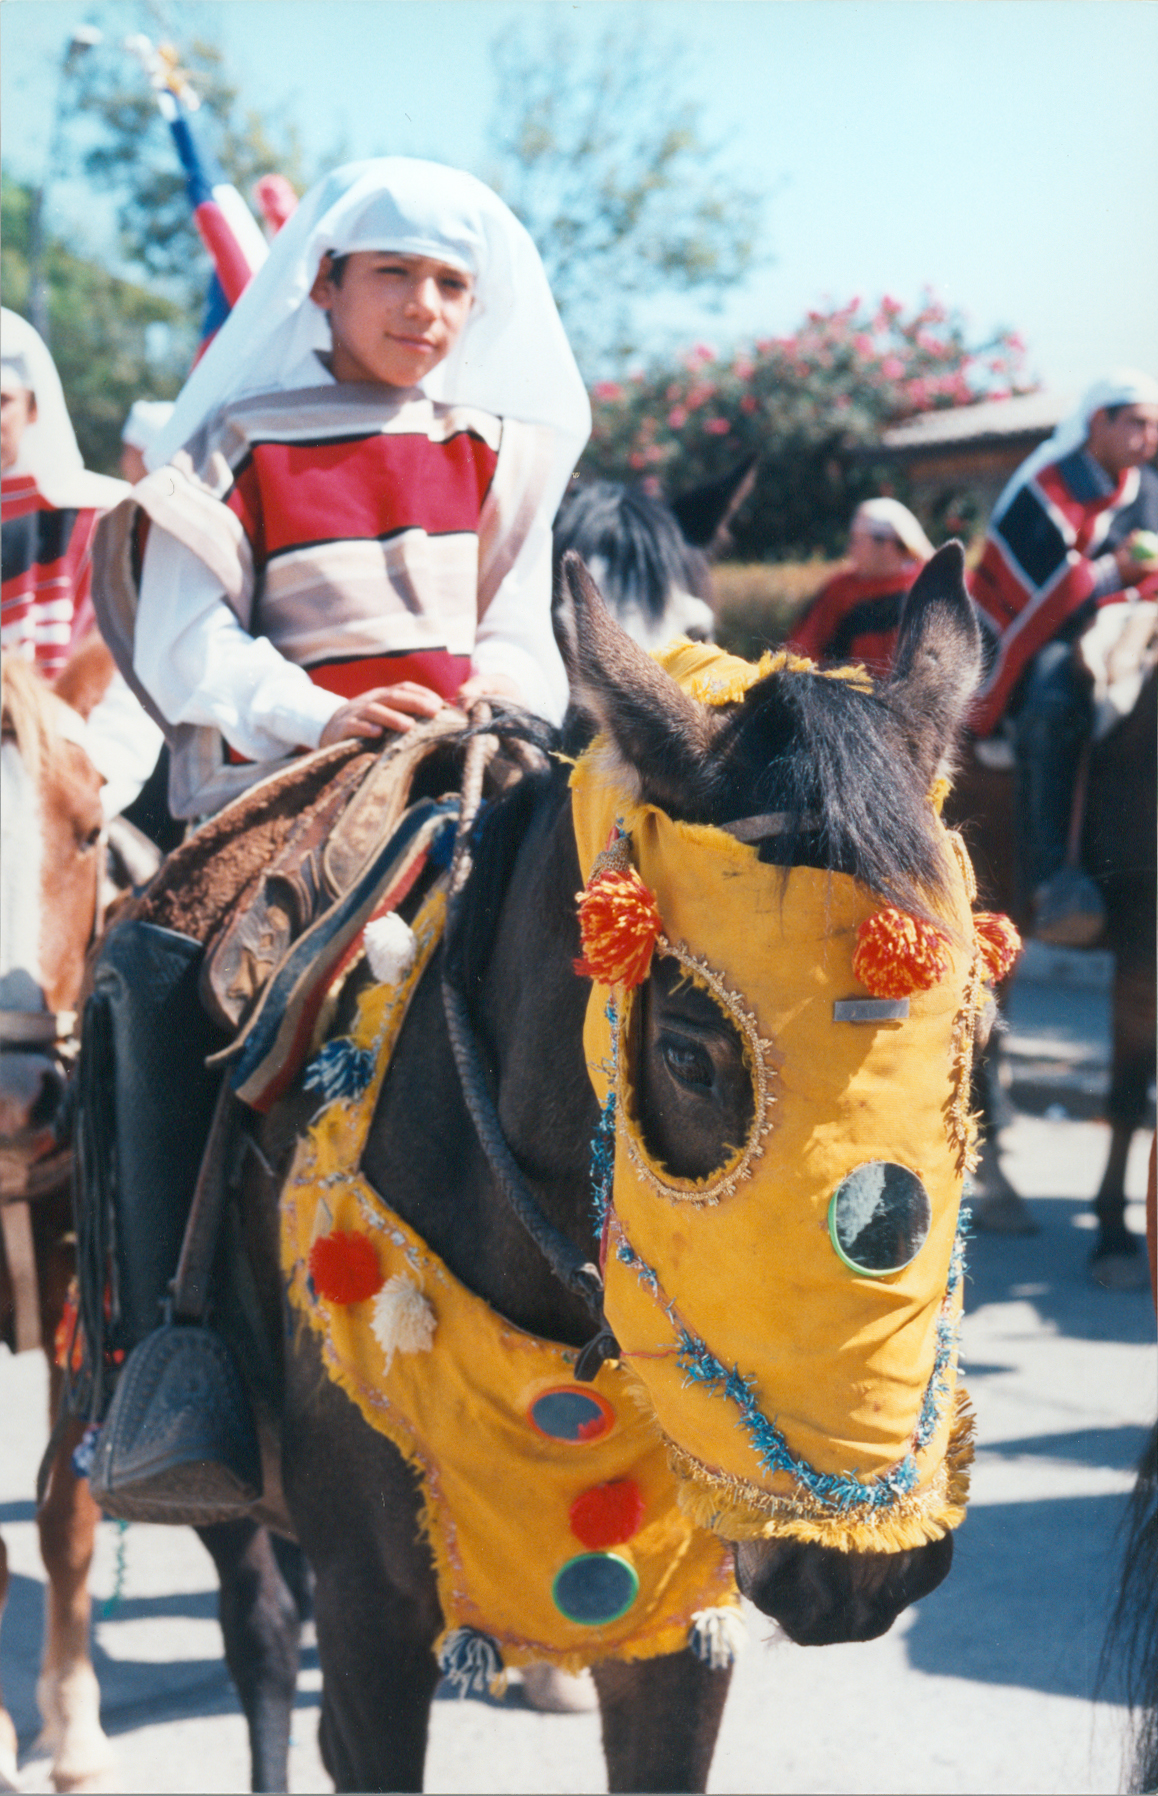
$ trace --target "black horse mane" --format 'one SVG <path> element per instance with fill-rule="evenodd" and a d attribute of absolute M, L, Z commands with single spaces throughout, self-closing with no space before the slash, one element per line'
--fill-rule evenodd
<path fill-rule="evenodd" d="M 710 571 L 705 555 L 687 543 L 668 505 L 636 488 L 599 480 L 567 491 L 554 521 L 553 565 L 557 580 L 564 554 L 574 549 L 588 565 L 599 564 L 600 582 L 612 610 L 635 604 L 653 622 L 662 618 L 673 585 L 711 603 Z"/>
<path fill-rule="evenodd" d="M 899 699 L 887 683 L 866 692 L 846 680 L 785 670 L 771 674 L 752 688 L 732 714 L 719 741 L 711 815 L 703 820 L 720 823 L 763 811 L 787 813 L 787 829 L 761 843 L 761 859 L 785 866 L 808 865 L 846 874 L 909 913 L 929 917 L 930 901 L 945 896 L 948 876 L 943 840 L 928 798 L 928 778 L 915 761 Z"/>

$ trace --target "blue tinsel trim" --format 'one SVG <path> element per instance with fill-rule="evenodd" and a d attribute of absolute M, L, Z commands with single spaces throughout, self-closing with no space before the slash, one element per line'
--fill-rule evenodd
<path fill-rule="evenodd" d="M 610 1208 L 614 1178 L 617 1070 L 617 1018 L 614 998 L 609 998 L 605 1013 L 611 1029 L 611 1056 L 601 1069 L 608 1078 L 608 1088 L 592 1143 L 590 1167 L 593 1209 L 597 1235 L 601 1238 Z"/>
<path fill-rule="evenodd" d="M 338 1037 L 324 1046 L 307 1068 L 303 1082 L 305 1088 L 320 1090 L 327 1102 L 360 1097 L 372 1081 L 374 1071 L 374 1056 L 372 1050 L 358 1046 L 350 1037 Z"/>

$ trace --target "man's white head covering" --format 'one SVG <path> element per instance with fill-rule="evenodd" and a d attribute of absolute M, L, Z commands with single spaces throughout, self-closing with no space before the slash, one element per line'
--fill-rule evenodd
<path fill-rule="evenodd" d="M 934 552 L 932 545 L 918 520 L 910 510 L 894 498 L 880 497 L 864 501 L 857 508 L 854 518 L 862 518 L 875 525 L 887 528 L 912 558 L 924 562 L 929 560 Z"/>
<path fill-rule="evenodd" d="M 121 443 L 144 453 L 172 418 L 175 402 L 169 401 L 139 399 L 132 404 L 121 433 Z"/>
<path fill-rule="evenodd" d="M 71 424 L 60 379 L 49 350 L 33 326 L 19 314 L 0 307 L 0 354 L 4 391 L 25 390 L 35 395 L 36 417 L 25 429 L 15 466 L 8 472 L 33 476 L 41 494 L 51 505 L 102 508 L 116 504 L 129 489 L 123 483 L 85 470 L 81 453 Z"/>
<path fill-rule="evenodd" d="M 993 513 L 994 520 L 1000 517 L 1021 488 L 1036 476 L 1042 467 L 1059 460 L 1082 446 L 1087 438 L 1091 420 L 1098 411 L 1111 407 L 1130 405 L 1158 405 L 1158 380 L 1146 373 L 1129 367 L 1117 367 L 1097 381 L 1086 391 L 1077 409 L 1059 424 L 1051 435 L 1016 471 L 1000 495 Z"/>
<path fill-rule="evenodd" d="M 348 164 L 326 177 L 305 196 L 273 242 L 267 257 L 179 395 L 172 420 L 145 456 L 150 469 L 164 464 L 220 407 L 255 393 L 319 386 L 328 378 L 316 355 L 331 348 L 328 317 L 309 297 L 323 254 L 378 250 L 432 257 L 473 274 L 475 297 L 466 324 L 449 356 L 421 383 L 430 397 L 553 429 L 558 446 L 550 496 L 552 511 L 590 430 L 590 404 L 553 300 L 539 254 L 525 228 L 493 191 L 471 175 L 440 164 L 398 156 Z"/>

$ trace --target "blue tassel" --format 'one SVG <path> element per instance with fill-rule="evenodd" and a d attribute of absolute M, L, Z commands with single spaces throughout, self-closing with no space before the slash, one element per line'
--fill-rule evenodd
<path fill-rule="evenodd" d="M 306 1089 L 320 1090 L 327 1103 L 340 1099 L 350 1099 L 360 1097 L 372 1081 L 374 1070 L 374 1056 L 370 1049 L 359 1047 L 350 1037 L 339 1037 L 324 1046 L 307 1068 L 303 1082 Z"/>
<path fill-rule="evenodd" d="M 503 1663 L 497 1643 L 483 1632 L 469 1627 L 459 1627 L 447 1636 L 438 1655 L 439 1669 L 460 1699 L 472 1694 L 487 1695 L 503 1672 Z"/>

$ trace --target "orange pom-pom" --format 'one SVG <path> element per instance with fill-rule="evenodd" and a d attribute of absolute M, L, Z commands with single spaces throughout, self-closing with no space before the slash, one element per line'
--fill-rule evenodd
<path fill-rule="evenodd" d="M 316 1292 L 328 1301 L 344 1304 L 358 1303 L 375 1294 L 385 1283 L 373 1244 L 367 1236 L 359 1231 L 338 1230 L 314 1240 L 309 1257 L 309 1272 Z"/>
<path fill-rule="evenodd" d="M 631 987 L 640 984 L 648 974 L 655 943 L 663 927 L 654 896 L 633 867 L 624 870 L 597 873 L 580 896 L 578 910 L 583 958 L 574 962 L 575 972 L 608 985 Z"/>
<path fill-rule="evenodd" d="M 979 950 L 990 982 L 996 984 L 1005 979 L 1012 969 L 1022 949 L 1021 936 L 1012 921 L 1004 914 L 983 912 L 975 915 L 974 922 Z"/>
<path fill-rule="evenodd" d="M 876 913 L 861 923 L 858 932 L 858 945 L 853 958 L 853 971 L 858 980 L 876 997 L 900 998 L 917 991 L 929 989 L 944 978 L 949 969 L 948 939 L 943 929 L 890 907 Z"/>

